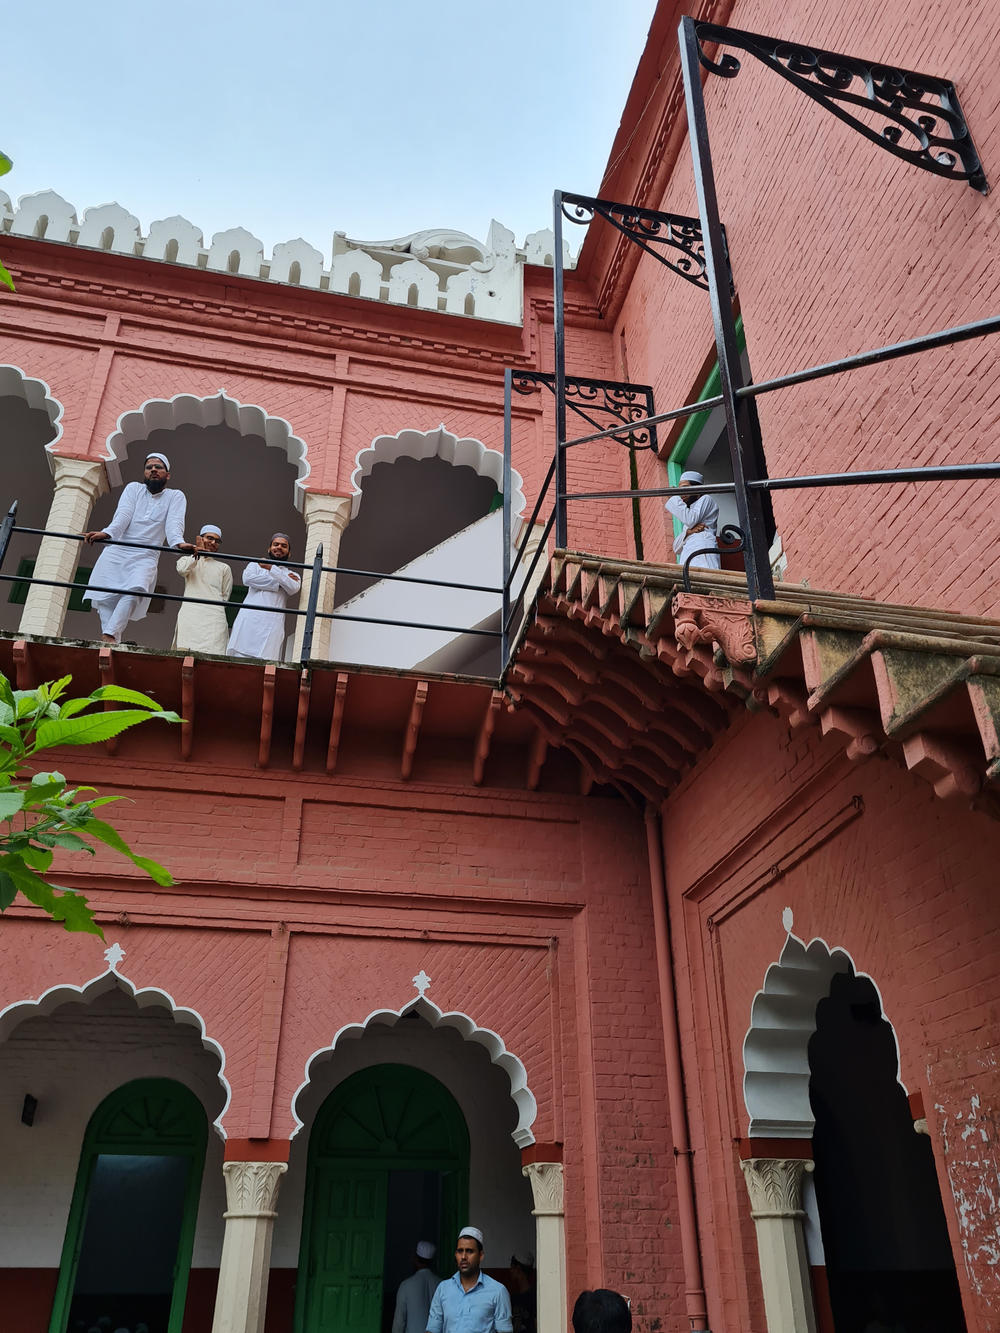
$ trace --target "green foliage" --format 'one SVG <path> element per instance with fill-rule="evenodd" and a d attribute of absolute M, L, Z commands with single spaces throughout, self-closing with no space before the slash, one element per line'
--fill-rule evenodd
<path fill-rule="evenodd" d="M 12 291 L 14 290 L 14 282 L 9 272 L 1 261 L 0 264 L 0 281 Z M 0 176 L 7 174 L 12 168 L 13 164 L 12 160 L 4 153 L 0 151 Z"/>
<path fill-rule="evenodd" d="M 0 913 L 10 906 L 19 893 L 72 931 L 84 931 L 104 937 L 83 895 L 51 885 L 45 878 L 56 850 L 94 854 L 93 840 L 111 847 L 162 886 L 174 881 L 161 865 L 132 851 L 120 834 L 94 811 L 123 797 L 99 797 L 93 787 L 69 787 L 64 776 L 56 771 L 31 771 L 27 767 L 41 750 L 59 746 L 86 745 L 111 739 L 126 729 L 152 719 L 179 723 L 180 718 L 140 692 L 112 685 L 99 688 L 85 698 L 63 698 L 72 678 L 66 677 L 27 691 L 13 690 L 7 678 L 0 674 Z M 133 706 L 104 712 L 106 702 Z"/>

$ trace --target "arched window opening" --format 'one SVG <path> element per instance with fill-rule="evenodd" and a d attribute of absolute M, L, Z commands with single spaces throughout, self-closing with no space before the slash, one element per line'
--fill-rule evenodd
<path fill-rule="evenodd" d="M 177 239 L 171 239 L 166 244 L 164 251 L 164 260 L 168 262 L 177 262 L 179 251 L 179 243 Z"/>
<path fill-rule="evenodd" d="M 813 1136 L 816 1193 L 835 1330 L 844 1333 L 880 1328 L 916 1333 L 939 1329 L 960 1333 L 965 1327 L 955 1267 L 929 1137 L 915 1132 L 907 1097 L 897 1078 L 898 1057 L 893 1029 L 882 1013 L 878 994 L 871 980 L 850 970 L 833 976 L 828 997 L 820 999 L 816 1009 L 816 1028 L 809 1042 L 809 1094 L 815 1121 Z"/>
<path fill-rule="evenodd" d="M 100 240 L 100 249 L 106 251 L 110 251 L 114 245 L 115 235 L 114 227 L 107 227 L 103 229 Z"/>
<path fill-rule="evenodd" d="M 287 282 L 292 285 L 301 285 L 301 265 L 299 261 L 294 261 L 290 267 Z"/>
<path fill-rule="evenodd" d="M 241 255 L 237 249 L 230 252 L 227 265 L 227 271 L 232 274 L 238 274 L 240 270 Z"/>
<path fill-rule="evenodd" d="M 419 289 L 417 283 L 411 283 L 408 288 L 407 297 L 407 305 L 411 307 L 417 307 L 419 300 Z"/>
<path fill-rule="evenodd" d="M 0 471 L 5 477 L 6 498 L 2 506 L 5 512 L 12 499 L 18 501 L 17 522 L 20 527 L 46 528 L 53 491 L 53 482 L 45 447 L 58 434 L 45 409 L 32 407 L 25 398 L 0 390 Z M 4 563 L 4 572 L 29 577 L 34 571 L 40 539 L 15 530 Z M 0 583 L 0 631 L 12 631 L 19 625 L 30 587 L 28 583 L 21 581 Z M 88 567 L 93 561 L 82 557 L 79 568 Z"/>
<path fill-rule="evenodd" d="M 49 1333 L 74 1333 L 77 1328 L 135 1329 L 144 1324 L 150 1333 L 180 1333 L 183 1315 L 207 1136 L 207 1117 L 199 1099 L 186 1086 L 171 1079 L 147 1078 L 128 1082 L 104 1099 L 93 1114 L 84 1139 L 68 1223 Z"/>
<path fill-rule="evenodd" d="M 44 239 L 49 225 L 49 216 L 43 213 L 39 217 L 36 223 L 33 234 L 36 239 Z"/>
<path fill-rule="evenodd" d="M 348 295 L 352 297 L 360 297 L 361 293 L 361 275 L 357 272 L 353 272 L 349 278 L 348 287 Z"/>
<path fill-rule="evenodd" d="M 465 298 L 464 303 L 464 314 L 467 316 L 475 316 L 475 299 L 472 293 L 468 293 Z"/>

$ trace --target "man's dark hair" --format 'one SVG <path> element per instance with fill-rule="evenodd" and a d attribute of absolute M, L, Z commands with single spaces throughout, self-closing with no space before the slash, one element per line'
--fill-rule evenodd
<path fill-rule="evenodd" d="M 581 1291 L 574 1306 L 572 1317 L 573 1333 L 631 1333 L 632 1321 L 630 1309 L 625 1299 L 619 1294 L 608 1289 L 598 1289 Z"/>

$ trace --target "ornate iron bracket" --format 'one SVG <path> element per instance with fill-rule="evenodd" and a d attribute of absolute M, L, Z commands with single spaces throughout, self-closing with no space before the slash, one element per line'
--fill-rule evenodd
<path fill-rule="evenodd" d="M 566 405 L 598 431 L 609 428 L 608 417 L 617 418 L 627 426 L 630 422 L 642 420 L 654 414 L 653 391 L 650 386 L 581 377 L 566 376 Z M 516 394 L 528 395 L 540 384 L 555 394 L 555 374 L 515 369 L 511 374 L 511 387 Z M 640 430 L 607 437 L 633 451 L 647 449 L 655 453 L 657 449 L 656 427 L 654 425 Z"/>
<path fill-rule="evenodd" d="M 725 525 L 718 534 L 719 540 L 727 544 L 710 548 L 703 548 L 694 552 L 686 558 L 682 570 L 682 579 L 684 591 L 690 594 L 693 590 L 691 582 L 690 567 L 693 560 L 704 554 L 736 554 L 746 550 L 746 538 L 744 532 L 736 525 Z"/>
<path fill-rule="evenodd" d="M 985 195 L 989 187 L 953 83 L 945 79 L 719 25 L 695 23 L 701 65 L 721 77 L 734 78 L 740 71 L 740 61 L 726 52 L 715 62 L 704 54 L 701 43 L 709 42 L 746 51 L 858 132 L 893 155 L 934 174 L 965 182 Z M 884 123 L 872 125 L 867 117 Z"/>
<path fill-rule="evenodd" d="M 587 225 L 598 215 L 673 272 L 703 290 L 708 290 L 701 224 L 700 219 L 666 213 L 607 200 L 563 192 L 561 196 L 561 211 L 568 220 L 578 225 Z M 679 252 L 680 258 L 670 256 L 669 251 Z"/>

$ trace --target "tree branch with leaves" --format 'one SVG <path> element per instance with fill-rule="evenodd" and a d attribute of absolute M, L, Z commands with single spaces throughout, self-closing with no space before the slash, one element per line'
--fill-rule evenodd
<path fill-rule="evenodd" d="M 174 883 L 170 873 L 155 861 L 134 853 L 115 828 L 94 812 L 125 797 L 100 795 L 90 786 L 71 787 L 59 771 L 30 771 L 36 756 L 45 749 L 101 743 L 151 719 L 175 724 L 181 720 L 176 713 L 165 710 L 146 694 L 114 685 L 103 686 L 84 698 L 65 698 L 71 676 L 28 690 L 14 690 L 6 677 L 0 674 L 0 913 L 6 910 L 20 894 L 69 930 L 104 935 L 83 895 L 51 884 L 46 877 L 57 850 L 95 854 L 94 843 L 103 844 L 120 853 L 162 887 Z M 103 706 L 109 702 L 132 705 L 108 711 Z"/>
<path fill-rule="evenodd" d="M 15 290 L 12 276 L 0 260 L 0 282 L 7 286 L 11 291 Z M 0 176 L 7 174 L 12 168 L 13 162 L 7 155 L 0 151 Z"/>

